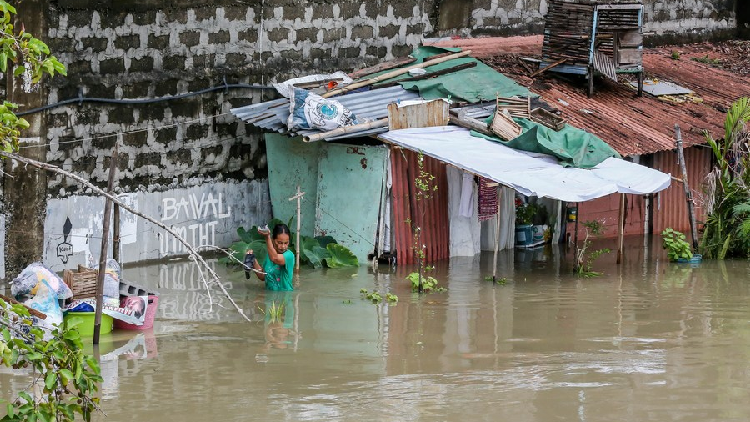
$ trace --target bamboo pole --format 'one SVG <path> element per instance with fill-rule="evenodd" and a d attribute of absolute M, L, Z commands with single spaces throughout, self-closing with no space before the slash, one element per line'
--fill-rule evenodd
<path fill-rule="evenodd" d="M 303 138 L 304 142 L 315 142 L 326 138 L 343 135 L 349 133 L 388 126 L 388 118 L 378 120 L 349 126 L 342 127 L 326 132 L 313 134 Z"/>
<path fill-rule="evenodd" d="M 389 79 L 396 77 L 408 72 L 409 70 L 428 67 L 450 60 L 467 56 L 471 53 L 471 49 L 463 52 L 453 54 L 436 59 L 430 60 L 405 68 L 398 69 L 364 81 L 351 84 L 344 87 L 332 90 L 322 95 L 322 97 L 326 98 L 348 92 L 358 88 L 370 85 Z"/>
<path fill-rule="evenodd" d="M 113 213 L 113 237 L 112 256 L 115 261 L 120 262 L 120 208 L 118 204 L 114 204 Z"/>
<path fill-rule="evenodd" d="M 497 262 L 499 246 L 499 235 L 501 223 L 500 220 L 500 206 L 503 192 L 499 186 L 495 188 L 498 190 L 497 212 L 496 216 L 495 237 L 493 259 L 493 273 L 492 278 L 494 284 L 497 280 L 496 276 L 497 274 Z"/>
<path fill-rule="evenodd" d="M 696 251 L 698 247 L 698 241 L 692 193 L 689 187 L 688 176 L 683 149 L 683 145 L 680 128 L 678 124 L 675 124 L 676 139 L 676 144 L 679 164 L 682 172 L 682 181 L 687 203 L 689 222 L 690 222 L 691 232 L 693 251 Z"/>
<path fill-rule="evenodd" d="M 296 199 L 297 203 L 297 226 L 295 247 L 296 251 L 295 262 L 295 270 L 298 274 L 300 266 L 300 257 L 301 221 L 301 200 L 304 194 L 301 190 L 298 184 L 296 194 L 287 200 L 291 201 Z"/>
<path fill-rule="evenodd" d="M 625 194 L 621 192 L 620 197 L 619 209 L 618 226 L 618 239 L 617 262 L 615 263 L 619 264 L 622 262 L 624 243 L 624 234 L 625 212 Z"/>
<path fill-rule="evenodd" d="M 110 221 L 112 210 L 112 200 L 106 199 L 104 211 L 102 231 L 102 236 L 99 265 L 99 271 L 97 276 L 96 299 L 95 317 L 93 335 L 93 344 L 98 345 L 99 343 L 103 302 L 103 288 L 108 252 L 108 248 Z M 114 178 L 117 168 L 118 146 L 116 142 L 114 151 L 110 159 L 110 165 L 107 190 L 110 194 L 113 188 Z"/>

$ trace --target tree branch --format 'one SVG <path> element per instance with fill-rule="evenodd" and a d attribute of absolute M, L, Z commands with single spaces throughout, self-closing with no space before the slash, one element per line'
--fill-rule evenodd
<path fill-rule="evenodd" d="M 211 296 L 209 283 L 215 283 L 241 316 L 249 322 L 252 321 L 237 304 L 220 282 L 220 278 L 216 273 L 206 262 L 193 246 L 188 243 L 182 236 L 173 229 L 158 221 L 134 209 L 120 200 L 114 195 L 99 188 L 87 180 L 71 172 L 62 169 L 49 163 L 45 163 L 21 156 L 15 153 L 9 153 L 0 151 L 0 157 L 11 159 L 40 169 L 62 175 L 75 180 L 87 187 L 99 195 L 104 197 L 119 205 L 123 209 L 163 229 L 175 238 L 188 249 L 190 258 L 203 267 L 212 279 L 208 282 L 202 271 L 200 271 L 201 279 L 208 293 L 210 309 L 213 309 L 213 300 Z"/>

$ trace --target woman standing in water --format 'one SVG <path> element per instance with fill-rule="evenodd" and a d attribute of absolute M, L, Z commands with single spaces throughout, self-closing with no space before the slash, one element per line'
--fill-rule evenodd
<path fill-rule="evenodd" d="M 257 261 L 253 259 L 252 265 L 254 269 L 262 271 L 266 274 L 256 272 L 260 280 L 265 281 L 266 290 L 279 291 L 289 291 L 293 290 L 293 274 L 295 262 L 294 253 L 289 249 L 290 233 L 288 226 L 284 224 L 276 224 L 272 232 L 267 229 L 264 230 L 259 228 L 258 232 L 265 237 L 268 253 L 262 268 Z M 249 250 L 247 254 L 252 254 L 253 250 Z"/>

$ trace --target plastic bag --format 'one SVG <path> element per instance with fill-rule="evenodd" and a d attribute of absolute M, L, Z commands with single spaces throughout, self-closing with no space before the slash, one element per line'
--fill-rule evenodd
<path fill-rule="evenodd" d="M 73 294 L 70 288 L 66 285 L 62 279 L 49 269 L 39 262 L 35 262 L 26 267 L 16 278 L 11 281 L 11 294 L 15 297 L 32 295 L 32 291 L 40 282 L 45 281 L 48 283 L 48 287 L 55 292 L 56 296 L 61 299 L 66 299 L 71 298 Z"/>
<path fill-rule="evenodd" d="M 46 280 L 42 280 L 30 293 L 34 296 L 23 303 L 26 305 L 47 315 L 47 319 L 39 320 L 39 324 L 48 328 L 52 328 L 52 325 L 57 325 L 63 322 L 63 314 L 58 301 L 58 295 Z"/>
<path fill-rule="evenodd" d="M 303 89 L 295 88 L 290 99 L 290 114 L 287 124 L 290 131 L 305 129 L 319 129 L 324 131 L 328 131 L 336 129 L 340 127 L 353 125 L 358 123 L 357 119 L 352 112 L 336 100 L 326 99 L 316 94 L 311 93 Z"/>
<path fill-rule="evenodd" d="M 109 297 L 119 297 L 119 281 L 121 277 L 121 272 L 119 264 L 113 259 L 107 259 L 103 284 L 103 295 Z"/>

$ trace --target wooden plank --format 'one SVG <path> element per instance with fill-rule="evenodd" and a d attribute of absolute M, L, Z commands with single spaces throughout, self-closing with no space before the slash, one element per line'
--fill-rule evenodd
<path fill-rule="evenodd" d="M 615 63 L 610 57 L 603 53 L 598 50 L 596 50 L 594 54 L 594 68 L 600 73 L 606 77 L 616 82 L 618 80 L 615 67 Z"/>
<path fill-rule="evenodd" d="M 400 75 L 408 72 L 409 70 L 419 68 L 424 68 L 454 59 L 468 56 L 471 54 L 471 50 L 467 50 L 462 52 L 453 54 L 437 59 L 431 59 L 422 63 L 410 66 L 406 68 L 401 68 L 364 81 L 354 83 L 328 92 L 322 95 L 322 97 L 327 98 L 345 93 L 364 86 L 368 86 Z"/>
<path fill-rule="evenodd" d="M 619 64 L 626 64 L 633 63 L 638 64 L 642 63 L 642 49 L 625 48 L 621 48 L 618 50 Z"/>
<path fill-rule="evenodd" d="M 406 82 L 427 79 L 450 73 L 452 73 L 469 68 L 477 67 L 477 62 L 470 62 L 448 68 L 411 77 L 400 79 L 396 81 L 388 82 L 381 83 L 373 85 L 373 88 L 384 88 L 394 86 L 399 84 L 402 82 Z"/>
<path fill-rule="evenodd" d="M 412 57 L 406 57 L 402 58 L 399 58 L 391 61 L 380 63 L 376 65 L 355 71 L 348 75 L 353 79 L 358 79 L 365 76 L 383 71 L 392 69 L 408 64 L 412 63 L 417 60 Z"/>
<path fill-rule="evenodd" d="M 403 106 L 401 107 L 395 103 L 388 104 L 388 122 L 389 130 L 393 130 L 411 128 L 418 128 L 440 126 L 446 126 L 449 122 L 449 104 L 441 99 L 423 103 Z"/>
<path fill-rule="evenodd" d="M 562 59 L 558 60 L 540 69 L 530 75 L 532 78 L 544 72 L 561 64 L 569 60 L 566 58 Z"/>
<path fill-rule="evenodd" d="M 303 142 L 313 142 L 328 138 L 355 132 L 388 126 L 388 118 L 382 119 L 349 126 L 344 126 L 327 132 L 312 134 L 303 138 Z"/>
<path fill-rule="evenodd" d="M 601 4 L 596 7 L 600 10 L 621 10 L 625 11 L 629 10 L 636 11 L 641 10 L 644 6 L 641 4 Z"/>
<path fill-rule="evenodd" d="M 643 45 L 643 35 L 638 31 L 628 31 L 626 32 L 619 33 L 619 39 L 618 37 L 619 46 L 627 48 L 630 47 L 639 47 Z"/>

